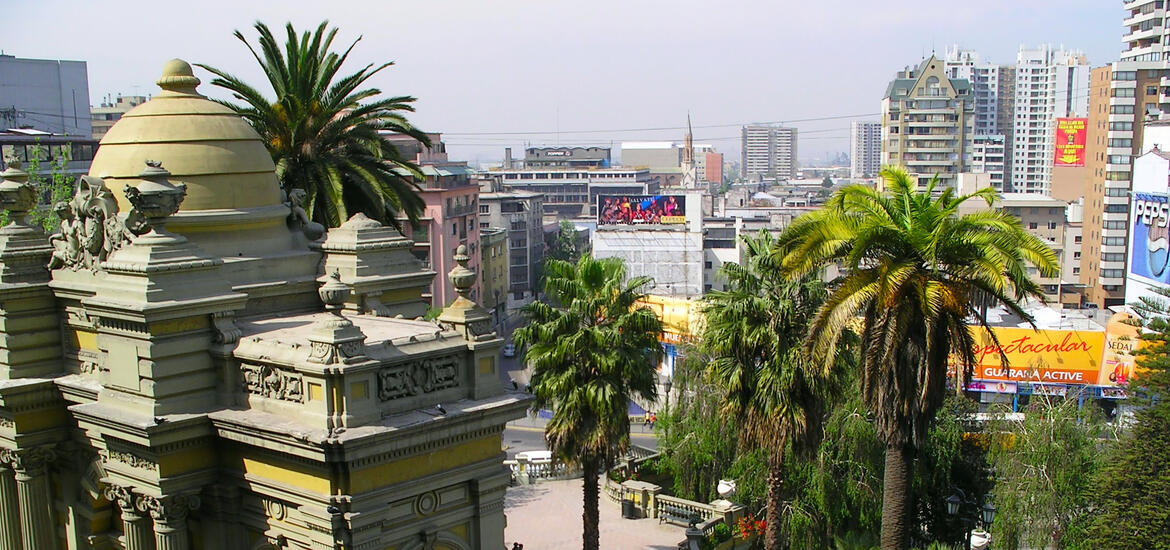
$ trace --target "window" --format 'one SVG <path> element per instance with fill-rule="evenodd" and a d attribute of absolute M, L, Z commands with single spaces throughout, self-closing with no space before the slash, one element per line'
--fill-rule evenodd
<path fill-rule="evenodd" d="M 1122 131 L 1133 131 L 1133 122 L 1109 122 L 1109 130 Z"/>
<path fill-rule="evenodd" d="M 1048 226 L 1049 230 L 1053 230 L 1057 228 L 1057 222 L 1053 221 L 1049 221 Z"/>
<path fill-rule="evenodd" d="M 1102 278 L 1120 278 L 1124 277 L 1124 270 L 1120 269 L 1102 269 L 1100 272 Z"/>
<path fill-rule="evenodd" d="M 1132 139 L 1128 138 L 1114 138 L 1108 140 L 1108 147 L 1117 147 L 1132 148 Z"/>
<path fill-rule="evenodd" d="M 1104 212 L 1109 213 L 1128 213 L 1128 204 L 1108 204 L 1104 206 Z"/>
<path fill-rule="evenodd" d="M 1036 222 L 1029 222 L 1028 227 L 1031 230 L 1036 230 L 1038 227 L 1038 223 Z"/>
<path fill-rule="evenodd" d="M 1112 97 L 1135 97 L 1135 90 L 1132 88 L 1114 88 L 1112 91 Z"/>
<path fill-rule="evenodd" d="M 1114 187 L 1108 187 L 1103 190 L 1106 197 L 1123 197 L 1128 195 L 1128 190 L 1124 188 Z"/>
<path fill-rule="evenodd" d="M 1110 108 L 1110 114 L 1134 114 L 1134 105 L 1111 105 Z"/>
<path fill-rule="evenodd" d="M 458 234 L 458 224 L 456 223 L 452 223 L 452 234 L 453 236 Z"/>
<path fill-rule="evenodd" d="M 1101 256 L 1101 261 L 1114 262 L 1123 262 L 1125 259 L 1125 253 L 1103 253 Z"/>
<path fill-rule="evenodd" d="M 1073 259 L 1080 259 L 1081 256 L 1081 252 L 1077 251 L 1073 253 Z"/>
<path fill-rule="evenodd" d="M 1126 245 L 1124 237 L 1104 237 L 1102 243 L 1105 246 L 1122 246 Z"/>
<path fill-rule="evenodd" d="M 704 268 L 707 269 L 712 269 L 713 265 L 711 261 L 705 261 L 704 264 Z"/>
<path fill-rule="evenodd" d="M 1107 163 L 1112 164 L 1117 164 L 1128 165 L 1130 162 L 1130 155 L 1107 155 Z"/>
<path fill-rule="evenodd" d="M 1126 221 L 1113 221 L 1105 220 L 1102 225 L 1104 229 L 1126 229 Z"/>
<path fill-rule="evenodd" d="M 1114 71 L 1113 74 L 1113 80 L 1118 81 L 1130 81 L 1137 80 L 1136 71 Z"/>
<path fill-rule="evenodd" d="M 1146 95 L 1156 95 L 1158 90 L 1156 86 L 1147 86 L 1146 89 Z"/>
<path fill-rule="evenodd" d="M 1078 244 L 1082 243 L 1082 236 L 1080 235 L 1076 235 L 1074 238 L 1074 244 Z"/>
<path fill-rule="evenodd" d="M 490 214 L 490 206 L 488 205 L 484 205 L 480 204 L 478 212 L 479 211 L 480 214 Z"/>

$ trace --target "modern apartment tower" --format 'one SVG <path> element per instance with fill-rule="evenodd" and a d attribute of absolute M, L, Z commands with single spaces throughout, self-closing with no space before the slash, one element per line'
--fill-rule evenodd
<path fill-rule="evenodd" d="M 787 180 L 796 178 L 797 168 L 797 129 L 788 127 L 753 124 L 742 127 L 742 152 L 743 174 L 749 178 L 755 177 L 767 179 Z"/>
<path fill-rule="evenodd" d="M 855 121 L 851 123 L 850 162 L 850 177 L 856 179 L 875 177 L 879 173 L 881 166 L 881 122 Z"/>
<path fill-rule="evenodd" d="M 946 49 L 945 62 L 947 76 L 952 79 L 965 79 L 971 84 L 971 95 L 975 104 L 974 135 L 991 135 L 1004 133 L 999 124 L 998 110 L 1001 97 L 999 66 L 993 63 L 981 60 L 979 54 L 972 50 L 962 50 L 956 45 Z"/>
<path fill-rule="evenodd" d="M 1164 0 L 1133 0 L 1122 4 L 1127 13 L 1123 21 L 1123 49 L 1119 61 L 1092 71 L 1090 91 L 1089 135 L 1086 150 L 1088 180 L 1084 191 L 1085 199 L 1081 280 L 1086 288 L 1086 301 L 1105 307 L 1124 304 L 1128 243 L 1128 195 L 1132 186 L 1132 159 L 1150 148 L 1141 142 L 1145 121 L 1159 119 L 1170 109 L 1170 43 L 1167 39 L 1165 19 L 1167 12 Z"/>
<path fill-rule="evenodd" d="M 900 71 L 889 85 L 882 102 L 881 160 L 883 164 L 901 165 L 917 177 L 921 186 L 937 175 L 942 186 L 955 187 L 958 173 L 969 170 L 967 156 L 974 133 L 975 106 L 969 81 L 965 79 L 952 79 L 947 75 L 945 63 L 932 55 L 917 66 Z"/>
<path fill-rule="evenodd" d="M 1010 148 L 1012 153 L 1011 184 L 1015 192 L 1049 194 L 1051 186 L 1055 133 L 1055 119 L 1063 117 L 1084 117 L 1088 114 L 1089 66 L 1083 52 L 1055 49 L 1046 45 L 1034 49 L 1022 48 L 1018 52 L 1015 73 L 1013 141 Z"/>

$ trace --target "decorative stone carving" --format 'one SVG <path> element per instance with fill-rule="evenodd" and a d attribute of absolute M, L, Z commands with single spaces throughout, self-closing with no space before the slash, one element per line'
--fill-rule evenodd
<path fill-rule="evenodd" d="M 303 377 L 299 374 L 278 369 L 265 365 L 242 364 L 241 367 L 243 388 L 246 392 L 268 398 L 296 402 L 303 402 Z"/>
<path fill-rule="evenodd" d="M 164 227 L 166 218 L 177 212 L 186 194 L 186 184 L 173 184 L 168 181 L 170 173 L 162 167 L 160 162 L 147 160 L 147 167 L 138 175 L 141 179 L 137 186 L 125 185 L 122 192 L 133 207 L 133 219 L 140 224 L 139 220 L 143 220 L 145 224 L 135 227 L 134 234 L 145 234 L 147 228 L 150 234 L 169 236 Z"/>
<path fill-rule="evenodd" d="M 0 418 L 0 428 L 6 428 L 10 429 L 15 427 L 15 424 L 13 420 L 8 418 Z"/>
<path fill-rule="evenodd" d="M 285 195 L 285 200 L 284 204 L 290 208 L 290 213 L 287 221 L 288 225 L 291 229 L 300 231 L 311 241 L 315 241 L 325 234 L 325 227 L 322 225 L 311 220 L 303 206 L 306 198 L 306 192 L 301 189 L 293 189 Z"/>
<path fill-rule="evenodd" d="M 136 505 L 139 510 L 149 513 L 156 522 L 174 523 L 184 520 L 190 511 L 199 508 L 200 500 L 196 495 L 177 494 L 160 497 L 142 496 L 136 500 Z"/>
<path fill-rule="evenodd" d="M 414 506 L 415 513 L 420 516 L 426 516 L 435 512 L 438 506 L 439 500 L 436 493 L 433 491 L 429 491 L 421 494 L 415 499 Z"/>
<path fill-rule="evenodd" d="M 311 345 L 308 360 L 315 363 L 326 364 L 348 363 L 363 357 L 365 336 L 360 329 L 341 313 L 345 303 L 351 292 L 350 287 L 340 281 L 340 273 L 335 270 L 329 277 L 328 281 L 319 289 L 319 295 L 329 314 L 318 320 L 315 324 L 309 338 Z"/>
<path fill-rule="evenodd" d="M 7 167 L 0 175 L 0 209 L 7 211 L 11 214 L 10 226 L 25 228 L 31 228 L 27 220 L 28 212 L 35 208 L 38 202 L 37 191 L 34 185 L 27 181 L 28 174 L 20 169 L 21 164 L 18 158 L 14 156 L 5 156 Z"/>
<path fill-rule="evenodd" d="M 48 465 L 55 459 L 55 452 L 50 447 L 34 447 L 26 449 L 6 449 L 0 450 L 0 462 L 7 463 L 16 473 L 31 476 L 43 474 Z"/>
<path fill-rule="evenodd" d="M 212 318 L 214 332 L 213 337 L 213 342 L 219 344 L 231 344 L 237 342 L 242 335 L 242 331 L 235 323 L 235 313 L 232 311 L 221 311 L 213 313 Z"/>
<path fill-rule="evenodd" d="M 285 504 L 278 500 L 266 498 L 262 498 L 261 501 L 264 508 L 266 516 L 275 520 L 284 520 L 287 515 L 287 508 Z"/>
<path fill-rule="evenodd" d="M 117 485 L 107 485 L 103 493 L 106 499 L 116 504 L 122 510 L 135 510 L 136 495 L 130 488 Z"/>
<path fill-rule="evenodd" d="M 457 354 L 443 357 L 422 360 L 400 365 L 385 367 L 378 372 L 378 395 L 380 400 L 384 401 L 430 393 L 459 386 L 458 377 L 460 358 Z"/>
<path fill-rule="evenodd" d="M 139 456 L 129 451 L 117 450 L 108 450 L 103 453 L 103 457 L 108 461 L 114 461 L 123 463 L 135 468 L 154 470 L 157 468 L 157 464 L 153 461 L 144 457 Z"/>
<path fill-rule="evenodd" d="M 59 232 L 49 237 L 54 250 L 48 265 L 49 269 L 69 268 L 73 270 L 86 269 L 97 272 L 110 253 L 128 243 L 136 230 L 141 230 L 141 224 L 132 221 L 129 227 L 126 221 L 119 217 L 117 203 L 102 179 L 90 176 L 82 176 L 78 181 L 74 198 L 69 202 L 59 202 L 53 207 L 60 220 Z"/>

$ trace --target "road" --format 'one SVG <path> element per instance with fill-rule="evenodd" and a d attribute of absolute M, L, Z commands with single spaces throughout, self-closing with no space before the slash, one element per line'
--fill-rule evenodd
<path fill-rule="evenodd" d="M 503 442 L 509 459 L 514 457 L 517 452 L 537 450 L 547 450 L 543 435 L 546 419 L 528 417 L 508 423 L 503 434 Z M 499 359 L 499 370 L 501 381 L 507 386 L 514 380 L 522 389 L 530 379 L 530 374 L 520 362 L 518 357 L 504 357 L 501 352 Z M 632 423 L 631 428 L 631 443 L 637 445 L 657 450 L 657 440 L 652 430 L 639 423 Z M 505 327 L 501 336 L 508 342 L 512 342 L 511 333 L 521 322 L 519 315 L 515 315 Z"/>

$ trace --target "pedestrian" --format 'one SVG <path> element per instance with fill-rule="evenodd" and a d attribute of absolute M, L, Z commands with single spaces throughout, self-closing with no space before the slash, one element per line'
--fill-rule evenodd
<path fill-rule="evenodd" d="M 651 414 L 650 412 L 646 412 L 644 416 L 644 420 L 643 425 L 644 428 L 651 425 Z"/>
<path fill-rule="evenodd" d="M 650 418 L 650 428 L 653 429 L 655 425 L 656 421 L 656 415 L 655 413 L 651 413 Z"/>

